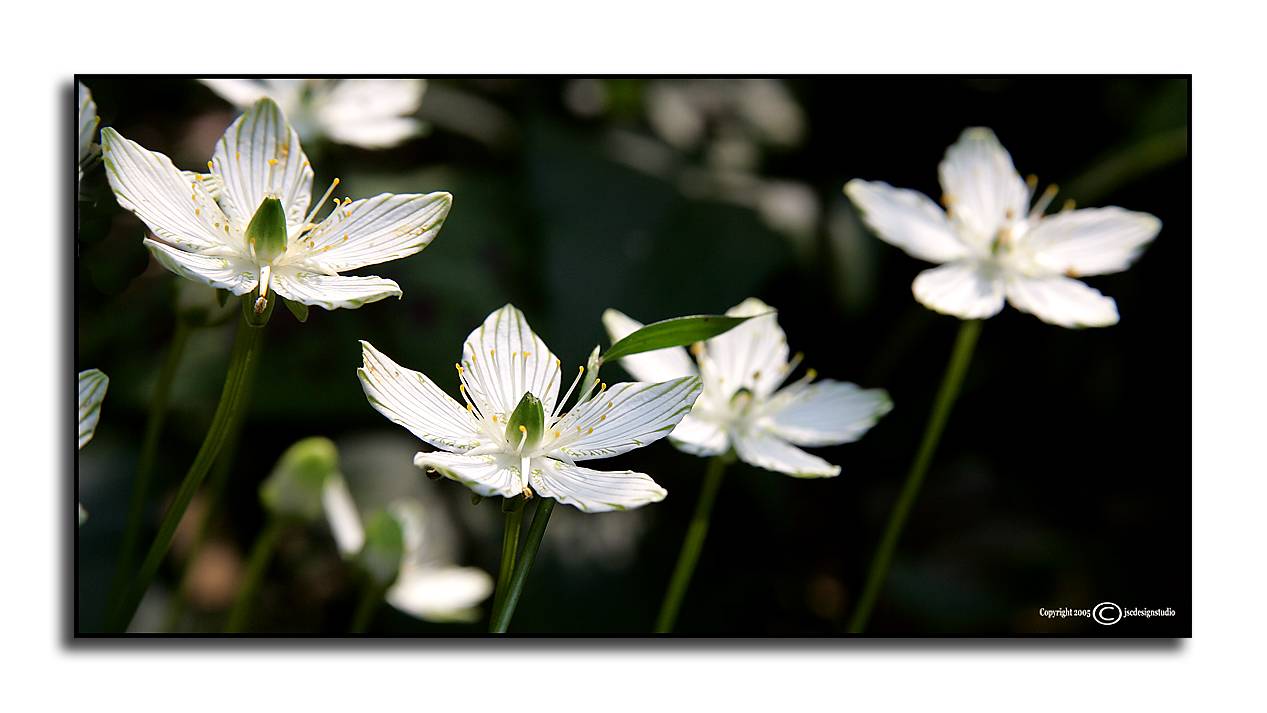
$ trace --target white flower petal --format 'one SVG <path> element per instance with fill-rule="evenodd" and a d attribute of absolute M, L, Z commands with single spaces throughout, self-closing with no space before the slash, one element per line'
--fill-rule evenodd
<path fill-rule="evenodd" d="M 1033 314 L 1046 322 L 1064 327 L 1094 327 L 1114 325 L 1120 320 L 1115 301 L 1080 281 L 1057 275 L 1044 277 L 1013 276 L 1007 280 L 1007 300 L 1019 310 Z"/>
<path fill-rule="evenodd" d="M 697 370 L 693 361 L 684 347 L 672 347 L 638 354 L 620 359 L 618 364 L 630 374 L 640 381 L 658 382 L 696 374 Z M 643 324 L 614 309 L 607 309 L 602 316 L 602 322 L 613 344 L 643 327 Z"/>
<path fill-rule="evenodd" d="M 567 464 L 548 458 L 533 460 L 532 487 L 541 495 L 575 507 L 583 512 L 589 513 L 631 509 L 662 500 L 668 493 L 645 474 L 632 471 L 601 471 Z"/>
<path fill-rule="evenodd" d="M 470 622 L 479 618 L 477 606 L 493 592 L 493 581 L 489 574 L 477 568 L 469 567 L 425 567 L 405 566 L 395 583 L 387 592 L 386 599 L 394 608 L 421 619 L 434 622 Z"/>
<path fill-rule="evenodd" d="M 1024 181 L 1017 172 L 1010 156 L 989 128 L 967 128 L 955 144 L 949 147 L 939 167 L 940 179 L 950 214 L 971 232 L 980 245 L 989 245 L 1001 228 L 1026 214 L 1029 191 Z"/>
<path fill-rule="evenodd" d="M 330 90 L 321 97 L 317 113 L 322 122 L 334 127 L 349 123 L 354 124 L 373 119 L 392 118 L 414 113 L 418 110 L 426 88 L 426 80 L 412 79 L 346 79 L 333 84 Z"/>
<path fill-rule="evenodd" d="M 700 377 L 688 376 L 664 382 L 624 382 L 597 394 L 588 401 L 576 407 L 554 426 L 559 444 L 558 451 L 574 461 L 611 457 L 647 445 L 668 435 L 688 413 L 702 390 Z M 547 441 L 544 448 L 554 450 Z"/>
<path fill-rule="evenodd" d="M 361 341 L 364 364 L 357 372 L 367 398 L 373 407 L 390 420 L 404 427 L 420 439 L 436 447 L 450 451 L 465 451 L 477 447 L 481 440 L 480 426 L 473 415 L 436 385 L 425 374 L 402 367 L 367 342 Z"/>
<path fill-rule="evenodd" d="M 750 298 L 725 313 L 730 316 L 764 315 L 750 319 L 736 327 L 707 341 L 705 345 L 706 352 L 719 380 L 719 398 L 727 399 L 742 387 L 761 397 L 768 395 L 785 379 L 788 369 L 788 347 L 784 333 L 778 324 L 773 308 L 754 298 Z"/>
<path fill-rule="evenodd" d="M 109 380 L 105 374 L 96 369 L 90 369 L 78 373 L 78 448 L 81 448 L 93 438 L 100 414 L 100 409 L 108 388 Z"/>
<path fill-rule="evenodd" d="M 120 206 L 132 212 L 166 243 L 185 249 L 208 250 L 229 248 L 235 252 L 242 244 L 234 232 L 225 230 L 229 224 L 220 208 L 198 181 L 186 178 L 165 155 L 147 150 L 108 127 L 102 130 L 103 158 L 109 182 Z"/>
<path fill-rule="evenodd" d="M 189 182 L 198 182 L 206 193 L 214 200 L 219 200 L 223 187 L 223 182 L 220 177 L 210 173 L 203 173 L 187 171 L 181 171 L 181 175 Z"/>
<path fill-rule="evenodd" d="M 1035 262 L 1052 272 L 1084 276 L 1113 273 L 1125 270 L 1133 263 L 1145 246 L 1153 240 L 1161 229 L 1161 221 L 1147 213 L 1130 211 L 1116 207 L 1065 211 L 1044 218 L 1024 236 L 1024 246 L 1030 251 Z"/>
<path fill-rule="evenodd" d="M 434 470 L 449 478 L 465 485 L 477 494 L 487 497 L 498 496 L 513 497 L 522 493 L 524 486 L 520 473 L 521 459 L 514 457 L 498 455 L 470 456 L 440 452 L 420 453 L 415 454 L 414 463 L 417 467 Z"/>
<path fill-rule="evenodd" d="M 357 507 L 343 479 L 337 476 L 333 476 L 326 479 L 322 495 L 323 507 L 333 536 L 339 551 L 345 558 L 358 553 L 364 545 L 365 535 Z"/>
<path fill-rule="evenodd" d="M 872 427 L 878 419 L 892 410 L 892 403 L 886 391 L 879 389 L 862 389 L 853 383 L 826 380 L 816 383 L 792 385 L 779 392 L 766 405 L 762 425 L 779 437 L 797 445 L 810 447 L 841 444 L 856 441 Z"/>
<path fill-rule="evenodd" d="M 219 78 L 215 79 L 203 79 L 197 80 L 209 88 L 221 97 L 238 107 L 245 108 L 250 106 L 260 99 L 269 95 L 267 88 L 262 82 L 251 79 L 234 79 Z"/>
<path fill-rule="evenodd" d="M 292 241 L 285 258 L 286 262 L 311 265 L 326 272 L 341 272 L 406 257 L 422 250 L 435 238 L 449 211 L 452 199 L 449 193 L 438 192 L 429 194 L 381 194 L 372 198 L 359 200 L 337 209 L 311 231 Z"/>
<path fill-rule="evenodd" d="M 334 276 L 311 272 L 291 266 L 284 266 L 273 269 L 272 286 L 277 293 L 294 301 L 331 310 L 341 308 L 352 309 L 390 297 L 400 297 L 402 293 L 397 283 L 391 280 L 374 276 Z"/>
<path fill-rule="evenodd" d="M 324 124 L 325 132 L 329 138 L 337 142 L 366 149 L 382 149 L 396 146 L 421 132 L 423 124 L 414 118 L 391 117 L 364 121 L 346 122 L 335 124 Z"/>
<path fill-rule="evenodd" d="M 882 239 L 918 259 L 939 263 L 960 259 L 970 254 L 969 248 L 960 240 L 943 210 L 927 197 L 915 191 L 895 188 L 883 182 L 871 182 L 855 179 L 845 185 L 845 193 L 861 211 L 864 222 Z"/>
<path fill-rule="evenodd" d="M 152 239 L 146 238 L 143 243 L 158 262 L 170 271 L 184 278 L 219 289 L 226 289 L 236 295 L 244 294 L 254 289 L 258 283 L 257 265 L 249 261 L 232 257 L 221 257 L 193 252 L 184 251 Z"/>
<path fill-rule="evenodd" d="M 237 227 L 244 230 L 265 197 L 274 196 L 280 199 L 286 212 L 288 225 L 292 230 L 297 228 L 306 216 L 311 198 L 313 172 L 302 149 L 297 132 L 288 124 L 282 111 L 272 99 L 262 98 L 230 125 L 216 146 L 212 160 L 212 172 L 224 180 L 221 205 Z"/>
<path fill-rule="evenodd" d="M 95 134 L 99 121 L 96 105 L 89 90 L 80 82 L 77 86 L 78 112 L 78 163 L 81 174 L 86 164 L 92 156 L 93 152 Z"/>
<path fill-rule="evenodd" d="M 958 261 L 924 271 L 917 276 L 912 286 L 914 295 L 919 302 L 932 310 L 964 319 L 981 319 L 997 314 L 1004 305 L 1004 287 L 1002 278 L 990 267 L 974 261 Z"/>
<path fill-rule="evenodd" d="M 722 454 L 730 448 L 730 441 L 724 426 L 712 420 L 700 417 L 695 411 L 687 414 L 669 435 L 670 441 L 680 450 L 693 455 L 704 457 Z"/>
<path fill-rule="evenodd" d="M 841 467 L 833 465 L 818 457 L 805 452 L 770 433 L 759 431 L 749 431 L 734 437 L 734 448 L 739 458 L 752 465 L 802 478 L 833 477 L 839 474 Z"/>
<path fill-rule="evenodd" d="M 532 330 L 522 312 L 510 303 L 489 315 L 484 322 L 469 335 L 464 345 L 463 362 L 468 389 L 473 400 L 487 418 L 497 413 L 501 419 L 511 414 L 527 391 L 541 400 L 547 416 L 552 412 L 557 401 L 560 384 L 560 362 L 544 343 Z"/>

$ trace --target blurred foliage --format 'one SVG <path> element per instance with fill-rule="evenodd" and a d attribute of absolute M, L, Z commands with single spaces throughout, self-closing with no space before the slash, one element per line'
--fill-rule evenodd
<path fill-rule="evenodd" d="M 300 438 L 323 435 L 337 442 L 346 478 L 359 499 L 385 482 L 431 498 L 456 562 L 495 572 L 501 535 L 498 503 L 473 505 L 455 482 L 429 482 L 408 462 L 417 442 L 369 408 L 354 375 L 363 338 L 457 394 L 449 376 L 467 333 L 507 300 L 519 306 L 568 369 L 604 340 L 599 317 L 610 306 L 644 322 L 686 314 L 718 313 L 752 295 L 777 307 L 791 346 L 824 376 L 889 389 L 897 408 L 859 443 L 816 451 L 845 469 L 837 479 L 803 481 L 739 465 L 724 486 L 678 630 L 691 634 L 820 634 L 840 631 L 918 438 L 957 325 L 913 302 L 909 283 L 924 266 L 867 234 L 840 191 L 847 179 L 861 176 L 938 195 L 936 164 L 965 125 L 992 126 L 1023 172 L 1088 192 L 1079 204 L 1119 205 L 1159 215 L 1166 227 L 1131 271 L 1090 281 L 1118 301 L 1123 321 L 1108 330 L 1065 331 L 1009 309 L 986 324 L 975 362 L 899 551 L 891 583 L 872 620 L 874 635 L 1056 633 L 1131 635 L 1180 634 L 1190 626 L 1190 177 L 1186 143 L 1189 85 L 1183 78 L 787 78 L 754 94 L 736 80 L 434 79 L 419 111 L 431 132 L 392 150 L 368 151 L 330 144 L 306 144 L 321 188 L 337 175 L 347 196 L 446 190 L 454 195 L 453 211 L 436 242 L 415 257 L 359 271 L 398 280 L 405 297 L 352 310 L 313 310 L 305 325 L 278 309 L 270 324 L 241 444 L 231 458 L 226 499 L 194 570 L 180 631 L 218 631 L 248 550 L 265 517 L 255 493 L 283 451 Z M 112 380 L 95 441 L 80 454 L 78 496 L 94 516 L 78 534 L 79 630 L 97 631 L 122 531 L 149 395 L 174 325 L 177 278 L 148 260 L 138 220 L 115 205 L 100 167 L 84 177 L 76 282 L 77 366 L 101 368 Z M 671 494 L 664 502 L 634 512 L 588 515 L 558 507 L 511 631 L 638 634 L 649 630 L 693 506 L 705 464 L 662 443 L 610 462 L 652 474 Z M 206 88 L 189 79 L 87 77 L 103 122 L 187 168 L 201 167 L 235 112 Z M 255 610 L 267 632 L 345 632 L 357 597 L 356 580 L 322 524 L 284 536 Z M 158 462 L 150 531 L 201 441 L 220 391 L 232 335 L 232 324 L 196 330 L 177 378 Z M 1087 622 L 1038 618 L 1038 607 L 1086 606 L 1102 600 L 1179 610 L 1175 619 L 1102 628 Z M 189 548 L 180 535 L 135 628 L 156 631 Z M 481 625 L 427 625 L 383 606 L 371 634 L 476 633 Z"/>

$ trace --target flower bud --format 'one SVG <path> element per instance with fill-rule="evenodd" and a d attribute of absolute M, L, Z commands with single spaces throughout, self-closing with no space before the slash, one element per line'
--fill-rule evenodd
<path fill-rule="evenodd" d="M 287 231 L 285 213 L 280 200 L 274 197 L 268 197 L 263 200 L 247 227 L 245 236 L 257 259 L 262 264 L 271 264 L 274 260 L 285 252 L 287 243 Z"/>
<path fill-rule="evenodd" d="M 336 447 L 328 438 L 313 437 L 299 441 L 285 451 L 269 476 L 260 487 L 260 498 L 266 509 L 274 515 L 298 518 L 307 521 L 314 521 L 320 518 L 323 512 L 323 492 L 328 478 L 338 475 L 338 455 Z"/>
<path fill-rule="evenodd" d="M 375 582 L 384 587 L 391 585 L 398 575 L 405 549 L 403 525 L 390 513 L 385 511 L 379 511 L 369 518 L 365 526 L 365 544 L 356 557 L 357 563 Z"/>

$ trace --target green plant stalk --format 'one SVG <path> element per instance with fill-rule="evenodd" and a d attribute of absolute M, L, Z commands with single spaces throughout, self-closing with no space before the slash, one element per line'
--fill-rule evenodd
<path fill-rule="evenodd" d="M 262 343 L 262 328 L 253 327 L 244 321 L 239 324 L 221 397 L 207 434 L 163 519 L 138 573 L 127 594 L 113 611 L 109 621 L 111 630 L 121 632 L 125 631 L 168 550 L 176 530 L 190 502 L 229 436 L 234 431 L 245 410 L 247 386 L 257 364 Z"/>
<path fill-rule="evenodd" d="M 151 483 L 159 438 L 163 430 L 171 387 L 178 367 L 183 357 L 188 340 L 193 328 L 184 320 L 178 317 L 165 360 L 160 369 L 151 401 L 134 485 L 118 562 L 108 601 L 112 610 L 118 604 L 128 583 L 128 577 L 133 569 Z"/>
<path fill-rule="evenodd" d="M 691 580 L 709 529 L 711 514 L 728 460 L 727 456 L 717 456 L 710 459 L 699 499 L 685 538 L 658 616 L 655 629 L 655 633 L 671 633 L 675 625 L 679 610 Z"/>
<path fill-rule="evenodd" d="M 528 575 L 542 540 L 552 511 L 555 505 L 555 500 L 551 498 L 542 498 L 536 509 L 525 540 L 523 550 L 515 567 L 508 586 L 502 606 L 495 614 L 490 625 L 490 633 L 506 633 Z"/>
<path fill-rule="evenodd" d="M 951 357 L 935 400 L 916 456 L 910 468 L 879 545 L 870 565 L 862 592 L 848 627 L 849 634 L 860 634 L 864 632 L 879 594 L 887 578 L 893 556 L 909 513 L 917 497 L 972 358 L 982 325 L 980 319 L 961 322 Z"/>
<path fill-rule="evenodd" d="M 179 584 L 177 590 L 170 599 L 164 619 L 163 632 L 174 633 L 183 614 L 190 584 L 190 571 L 205 545 L 222 504 L 221 498 L 230 472 L 241 430 L 241 423 L 223 448 L 206 485 L 204 492 L 207 505 L 186 558 L 180 568 L 178 578 Z"/>
<path fill-rule="evenodd" d="M 506 595 L 506 591 L 514 571 L 516 560 L 524 513 L 522 505 L 505 514 L 505 528 L 503 537 L 502 552 L 492 611 L 491 619 L 495 619 L 502 608 Z"/>
<path fill-rule="evenodd" d="M 264 529 L 256 539 L 249 556 L 243 580 L 229 614 L 224 633 L 242 633 L 247 626 L 260 584 L 275 551 L 277 543 L 288 522 L 284 517 L 270 516 Z"/>
<path fill-rule="evenodd" d="M 384 595 L 384 589 L 368 577 L 366 582 L 363 586 L 359 600 L 351 622 L 349 631 L 353 634 L 365 634 Z"/>

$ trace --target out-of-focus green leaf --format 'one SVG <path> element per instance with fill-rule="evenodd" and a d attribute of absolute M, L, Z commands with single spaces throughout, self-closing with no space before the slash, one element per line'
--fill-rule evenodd
<path fill-rule="evenodd" d="M 603 361 L 609 361 L 644 352 L 673 347 L 686 346 L 699 341 L 703 341 L 727 332 L 751 317 L 733 317 L 721 315 L 695 315 L 668 319 L 647 325 L 618 341 L 601 357 Z"/>

